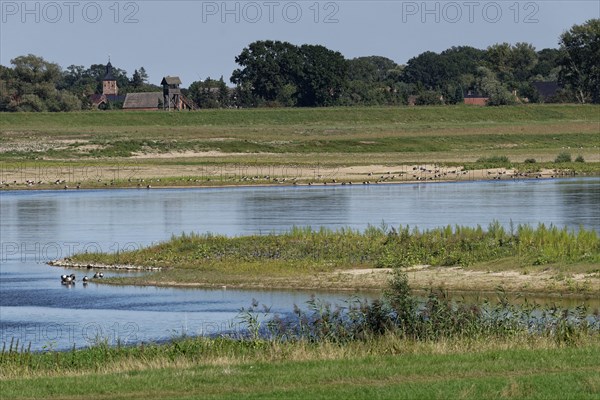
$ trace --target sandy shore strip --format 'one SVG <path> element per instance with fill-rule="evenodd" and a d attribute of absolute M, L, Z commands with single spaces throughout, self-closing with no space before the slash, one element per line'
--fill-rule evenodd
<path fill-rule="evenodd" d="M 510 294 L 527 295 L 541 295 L 549 297 L 596 298 L 600 295 L 600 274 L 560 274 L 550 271 L 528 272 L 510 270 L 496 272 L 466 269 L 461 267 L 436 267 L 425 265 L 417 265 L 403 270 L 407 275 L 411 288 L 416 291 L 428 291 L 432 289 L 442 289 L 450 292 L 471 293 L 496 293 L 499 288 Z M 365 269 L 342 269 L 330 272 L 291 276 L 262 276 L 236 275 L 207 278 L 199 274 L 195 281 L 181 281 L 170 279 L 168 273 L 161 276 L 160 280 L 147 275 L 106 283 L 166 287 L 251 289 L 268 290 L 276 289 L 289 290 L 374 291 L 381 291 L 386 289 L 392 276 L 392 269 L 384 268 L 367 268 Z M 158 271 L 162 268 L 126 265 L 79 264 L 66 259 L 49 262 L 48 265 L 71 268 L 99 269 L 120 271 Z"/>
<path fill-rule="evenodd" d="M 512 168 L 499 168 L 466 170 L 462 167 L 439 166 L 435 164 L 395 165 L 370 165 L 339 167 L 273 165 L 269 166 L 247 165 L 198 166 L 192 165 L 145 165 L 125 164 L 113 166 L 98 165 L 94 166 L 48 167 L 43 168 L 6 164 L 0 172 L 0 187 L 4 189 L 67 189 L 118 188 L 195 187 L 266 185 L 334 185 L 400 183 L 453 182 L 495 180 L 543 179 L 573 176 L 574 172 L 567 170 L 548 169 L 523 171 Z"/>

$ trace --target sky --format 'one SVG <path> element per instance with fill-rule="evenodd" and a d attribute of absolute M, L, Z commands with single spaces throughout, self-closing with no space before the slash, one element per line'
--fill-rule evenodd
<path fill-rule="evenodd" d="M 400 64 L 425 51 L 440 52 L 452 46 L 467 45 L 484 49 L 495 43 L 530 42 L 538 49 L 558 47 L 558 36 L 575 24 L 580 24 L 591 18 L 600 18 L 600 0 L 480 1 L 402 1 L 398 0 L 378 1 L 352 0 L 337 1 L 295 0 L 220 1 L 108 0 L 85 1 L 73 0 L 40 1 L 0 0 L 0 65 L 10 65 L 10 60 L 20 55 L 35 54 L 62 66 L 104 64 L 110 59 L 113 65 L 126 70 L 128 74 L 143 66 L 149 75 L 150 83 L 159 84 L 164 75 L 180 76 L 185 88 L 194 81 L 223 76 L 227 83 L 236 65 L 235 58 L 247 45 L 257 40 L 281 40 L 297 44 L 319 44 L 340 52 L 347 58 L 375 55 L 387 57 Z"/>

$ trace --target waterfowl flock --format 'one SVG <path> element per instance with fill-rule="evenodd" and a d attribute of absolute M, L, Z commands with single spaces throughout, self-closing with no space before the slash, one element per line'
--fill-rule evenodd
<path fill-rule="evenodd" d="M 61 284 L 71 286 L 69 285 L 74 285 L 76 282 L 76 275 L 72 273 L 73 274 L 67 275 L 65 274 L 61 275 Z M 96 272 L 93 276 L 93 279 L 100 279 L 104 277 L 103 273 L 99 272 L 101 273 Z M 84 276 L 82 279 L 84 286 L 87 285 L 90 280 L 89 276 Z"/>

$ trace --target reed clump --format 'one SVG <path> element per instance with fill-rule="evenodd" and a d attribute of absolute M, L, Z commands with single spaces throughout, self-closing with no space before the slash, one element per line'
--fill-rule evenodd
<path fill-rule="evenodd" d="M 447 292 L 441 289 L 430 290 L 429 295 L 423 300 L 412 294 L 406 273 L 396 268 L 384 297 L 370 301 L 355 298 L 347 301 L 345 305 L 332 306 L 313 297 L 307 303 L 307 309 L 295 308 L 292 316 L 267 318 L 255 304 L 241 312 L 240 317 L 246 328 L 243 338 L 256 341 L 265 338 L 274 341 L 303 340 L 310 342 L 327 342 L 344 343 L 369 340 L 389 335 L 417 342 L 433 342 L 453 340 L 482 341 L 490 340 L 494 341 L 520 337 L 553 341 L 559 346 L 572 345 L 590 338 L 600 340 L 600 315 L 597 310 L 591 310 L 584 304 L 571 309 L 552 306 L 542 306 L 527 302 L 522 305 L 511 304 L 503 290 L 499 287 L 496 301 L 484 299 L 478 302 L 467 302 L 450 298 Z"/>

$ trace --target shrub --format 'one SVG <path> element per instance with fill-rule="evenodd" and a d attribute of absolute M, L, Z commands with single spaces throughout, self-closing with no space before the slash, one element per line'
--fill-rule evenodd
<path fill-rule="evenodd" d="M 527 158 L 529 159 L 525 159 L 524 163 L 529 164 L 535 164 L 536 162 L 537 161 L 533 158 Z"/>
<path fill-rule="evenodd" d="M 415 102 L 416 105 L 440 105 L 444 104 L 440 93 L 433 91 L 424 91 L 420 93 Z"/>
<path fill-rule="evenodd" d="M 575 158 L 575 162 L 584 163 L 585 161 L 582 155 L 578 155 L 576 159 Z"/>
<path fill-rule="evenodd" d="M 477 167 L 491 168 L 504 167 L 508 167 L 510 164 L 510 159 L 506 156 L 491 156 L 489 157 L 480 157 L 476 162 L 481 165 Z"/>
<path fill-rule="evenodd" d="M 556 163 L 561 163 L 570 162 L 572 161 L 570 153 L 566 152 L 562 152 L 556 157 L 555 162 Z"/>

